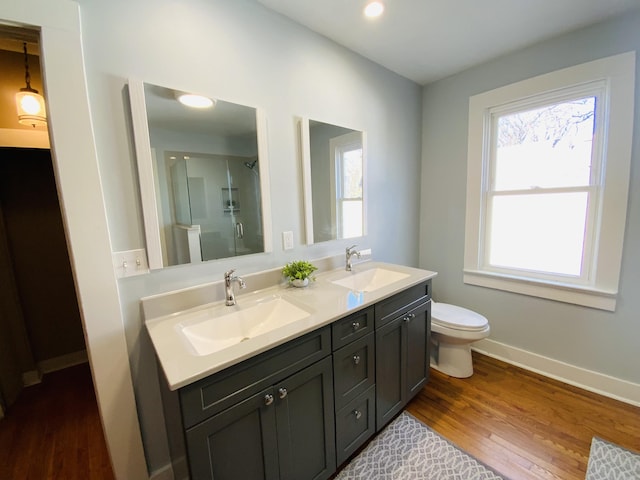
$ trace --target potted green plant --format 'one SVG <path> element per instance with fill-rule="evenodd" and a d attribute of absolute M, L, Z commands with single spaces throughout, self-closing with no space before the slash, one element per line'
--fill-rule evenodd
<path fill-rule="evenodd" d="M 305 287 L 309 284 L 309 279 L 315 280 L 315 276 L 312 276 L 313 272 L 317 270 L 317 267 L 308 261 L 301 260 L 297 261 L 293 261 L 285 265 L 282 270 L 282 274 L 289 279 L 289 282 L 296 287 Z"/>

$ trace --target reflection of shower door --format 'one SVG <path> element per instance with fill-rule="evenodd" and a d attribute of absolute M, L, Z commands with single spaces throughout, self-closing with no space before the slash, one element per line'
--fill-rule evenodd
<path fill-rule="evenodd" d="M 190 225 L 198 225 L 200 229 L 200 246 L 203 261 L 234 256 L 243 255 L 265 251 L 262 235 L 260 190 L 257 163 L 253 158 L 215 155 L 190 154 L 183 156 L 186 167 L 184 173 L 186 181 L 182 181 L 187 193 L 186 197 L 189 213 Z"/>

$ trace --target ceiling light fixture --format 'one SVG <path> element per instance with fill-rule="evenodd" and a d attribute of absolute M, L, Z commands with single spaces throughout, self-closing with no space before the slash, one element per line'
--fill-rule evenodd
<path fill-rule="evenodd" d="M 180 92 L 176 92 L 175 96 L 178 101 L 184 105 L 194 108 L 212 108 L 215 104 L 215 100 L 204 96 L 193 94 Z"/>
<path fill-rule="evenodd" d="M 25 64 L 25 80 L 26 86 L 19 91 L 15 96 L 18 118 L 18 123 L 25 125 L 31 125 L 35 128 L 37 126 L 45 126 L 47 122 L 44 98 L 39 94 L 37 90 L 33 89 L 30 84 L 30 77 L 26 41 L 23 45 Z"/>
<path fill-rule="evenodd" d="M 365 16 L 372 18 L 379 17 L 384 11 L 384 4 L 378 1 L 374 1 L 368 3 L 365 8 L 364 11 Z"/>

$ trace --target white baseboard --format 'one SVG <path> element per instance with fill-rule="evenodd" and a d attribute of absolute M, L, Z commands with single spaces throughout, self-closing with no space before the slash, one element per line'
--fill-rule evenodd
<path fill-rule="evenodd" d="M 40 371 L 36 369 L 37 370 L 32 370 L 23 372 L 22 376 L 23 386 L 27 387 L 41 383 L 42 379 L 42 375 Z"/>
<path fill-rule="evenodd" d="M 603 374 L 578 367 L 534 353 L 488 339 L 484 339 L 473 344 L 472 349 L 477 352 L 534 372 L 586 390 L 636 406 L 640 406 L 640 385 Z"/>
<path fill-rule="evenodd" d="M 37 366 L 39 371 L 44 374 L 60 370 L 77 365 L 88 362 L 88 359 L 86 350 L 79 351 L 48 359 L 38 362 Z"/>

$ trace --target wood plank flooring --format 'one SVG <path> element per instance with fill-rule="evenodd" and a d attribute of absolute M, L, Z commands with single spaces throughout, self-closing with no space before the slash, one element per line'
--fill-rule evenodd
<path fill-rule="evenodd" d="M 596 436 L 633 450 L 640 451 L 640 408 L 567 385 L 474 352 L 474 375 L 467 379 L 454 379 L 432 369 L 429 383 L 408 406 L 407 410 L 442 435 L 470 454 L 513 480 L 544 479 L 584 480 L 592 436 Z"/>
<path fill-rule="evenodd" d="M 591 439 L 595 435 L 628 448 L 640 451 L 640 408 L 632 406 L 576 388 L 481 355 L 474 354 L 475 373 L 470 379 L 455 379 L 432 370 L 430 382 L 408 406 L 408 411 L 469 453 L 513 480 L 545 479 L 584 480 Z M 42 384 L 24 389 L 20 399 L 0 424 L 0 479 L 25 480 L 63 479 L 68 480 L 114 480 L 101 428 L 88 365 L 84 364 L 45 376 Z"/>
<path fill-rule="evenodd" d="M 21 393 L 17 402 L 5 413 L 6 417 L 0 421 L 0 480 L 113 480 L 114 478 L 102 430 L 88 363 L 55 372 L 46 374 L 40 384 L 26 388 Z"/>

